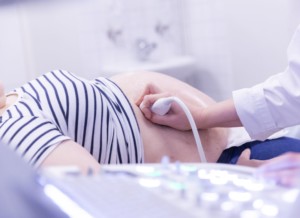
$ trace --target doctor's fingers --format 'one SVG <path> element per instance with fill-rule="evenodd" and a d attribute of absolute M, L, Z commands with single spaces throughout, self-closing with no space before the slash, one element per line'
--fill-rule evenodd
<path fill-rule="evenodd" d="M 141 93 L 136 93 L 138 94 L 135 101 L 135 103 L 138 107 L 140 105 L 144 98 L 144 96 L 153 94 L 162 93 L 162 92 L 158 86 L 152 83 L 150 83 L 146 85 Z"/>
<path fill-rule="evenodd" d="M 139 104 L 137 104 L 141 109 L 146 108 L 151 108 L 151 107 L 158 99 L 167 97 L 171 96 L 167 93 L 162 93 L 158 94 L 149 94 L 144 96 L 142 100 Z"/>
<path fill-rule="evenodd" d="M 173 115 L 166 114 L 164 115 L 160 115 L 153 113 L 151 119 L 152 122 L 160 125 L 167 126 L 171 127 L 176 128 L 176 121 L 174 125 L 174 122 Z"/>
<path fill-rule="evenodd" d="M 171 127 L 175 129 L 181 130 L 183 131 L 190 130 L 191 128 L 190 124 L 184 113 L 175 113 L 172 111 L 170 111 L 170 112 L 162 116 L 163 115 L 158 115 L 153 113 L 151 119 L 152 122 L 155 123 L 162 125 Z"/>
<path fill-rule="evenodd" d="M 167 93 L 163 93 L 159 94 L 151 94 L 145 95 L 139 105 L 138 105 L 140 109 L 143 113 L 144 115 L 147 119 L 151 119 L 153 114 L 151 110 L 152 105 L 159 99 L 162 98 L 167 97 L 170 95 Z"/>

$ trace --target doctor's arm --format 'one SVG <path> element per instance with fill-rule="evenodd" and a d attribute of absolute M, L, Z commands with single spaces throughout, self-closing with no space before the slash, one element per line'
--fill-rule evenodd
<path fill-rule="evenodd" d="M 195 113 L 195 120 L 199 129 L 203 129 L 215 127 L 237 127 L 242 126 L 242 124 L 238 115 L 232 98 L 228 100 L 224 101 L 221 102 L 206 108 L 204 108 Z"/>
<path fill-rule="evenodd" d="M 209 105 L 200 105 L 194 102 L 192 98 L 190 99 L 186 98 L 182 99 L 188 107 L 191 112 L 196 123 L 198 129 L 206 129 L 216 127 L 235 127 L 242 126 L 241 122 L 236 111 L 233 100 L 231 99 L 222 102 Z M 146 118 L 157 124 L 168 126 L 181 130 L 190 130 L 191 128 L 185 114 L 179 106 L 175 103 L 173 103 L 169 112 L 163 116 L 155 114 L 151 111 L 151 107 L 154 103 L 157 100 L 164 97 L 169 97 L 164 93 L 160 93 L 158 94 L 154 94 L 146 95 L 140 103 L 140 107 Z"/>
<path fill-rule="evenodd" d="M 264 140 L 269 136 L 283 128 L 295 125 L 300 123 L 299 111 L 300 103 L 300 94 L 299 90 L 300 78 L 300 26 L 299 26 L 292 40 L 288 49 L 288 65 L 283 73 L 276 74 L 268 79 L 264 82 L 250 88 L 241 89 L 233 92 L 233 98 L 216 104 L 204 105 L 195 104 L 191 98 L 190 100 L 181 99 L 186 103 L 194 118 L 199 129 L 215 127 L 231 127 L 244 126 L 252 139 Z M 160 93 L 161 94 L 144 96 L 142 103 L 142 110 L 146 117 L 153 122 L 164 125 L 183 130 L 187 130 L 190 128 L 187 120 L 182 112 L 173 104 L 168 114 L 164 116 L 154 115 L 150 109 L 152 104 L 164 94 Z"/>

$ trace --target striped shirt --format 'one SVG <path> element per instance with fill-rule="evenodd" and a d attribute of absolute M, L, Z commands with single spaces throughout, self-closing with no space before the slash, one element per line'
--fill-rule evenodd
<path fill-rule="evenodd" d="M 59 70 L 47 73 L 17 89 L 14 92 L 18 94 L 18 100 L 14 105 L 9 107 L 0 118 L 0 139 L 6 143 L 32 165 L 37 166 L 41 163 L 50 152 L 62 142 L 66 140 L 71 139 L 83 146 L 98 162 L 103 164 L 142 163 L 144 159 L 143 146 L 139 128 L 134 112 L 127 98 L 117 85 L 108 79 L 104 78 L 99 78 L 89 81 L 76 76 L 68 72 Z"/>

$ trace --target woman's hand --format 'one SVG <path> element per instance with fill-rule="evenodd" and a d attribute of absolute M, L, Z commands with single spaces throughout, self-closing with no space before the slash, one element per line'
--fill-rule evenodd
<path fill-rule="evenodd" d="M 240 156 L 237 162 L 237 165 L 240 165 L 252 167 L 257 167 L 263 164 L 266 161 L 251 159 L 250 160 L 251 150 L 248 148 L 244 150 Z"/>
<path fill-rule="evenodd" d="M 4 87 L 2 83 L 1 82 L 0 80 L 0 109 L 5 107 L 6 103 L 6 98 L 4 90 Z"/>

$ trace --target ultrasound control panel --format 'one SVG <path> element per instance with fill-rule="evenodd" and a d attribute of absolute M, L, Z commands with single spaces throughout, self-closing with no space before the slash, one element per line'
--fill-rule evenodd
<path fill-rule="evenodd" d="M 149 190 L 162 199 L 178 208 L 183 209 L 190 217 L 215 217 L 230 218 L 234 217 L 249 218 L 274 217 L 287 217 L 295 207 L 295 203 L 299 190 L 295 188 L 289 188 L 280 186 L 271 181 L 254 178 L 253 173 L 254 168 L 221 164 L 184 164 L 176 163 L 172 164 L 147 165 L 131 167 L 131 171 L 127 171 L 127 175 L 134 177 L 137 184 Z M 108 173 L 119 173 L 122 171 L 110 171 L 108 168 Z"/>
<path fill-rule="evenodd" d="M 104 165 L 100 172 L 91 172 L 87 175 L 82 175 L 75 172 L 68 173 L 58 179 L 55 179 L 55 184 L 74 200 L 80 202 L 80 206 L 87 210 L 94 217 L 120 217 L 124 218 L 129 217 L 141 217 L 145 218 L 156 217 L 181 217 L 188 218 L 197 217 L 214 218 L 218 217 L 227 218 L 279 218 L 294 217 L 290 215 L 293 210 L 297 209 L 296 201 L 298 197 L 299 190 L 295 188 L 282 187 L 271 181 L 258 179 L 253 176 L 253 168 L 221 164 L 196 164 L 164 163 L 158 164 L 128 165 Z"/>

